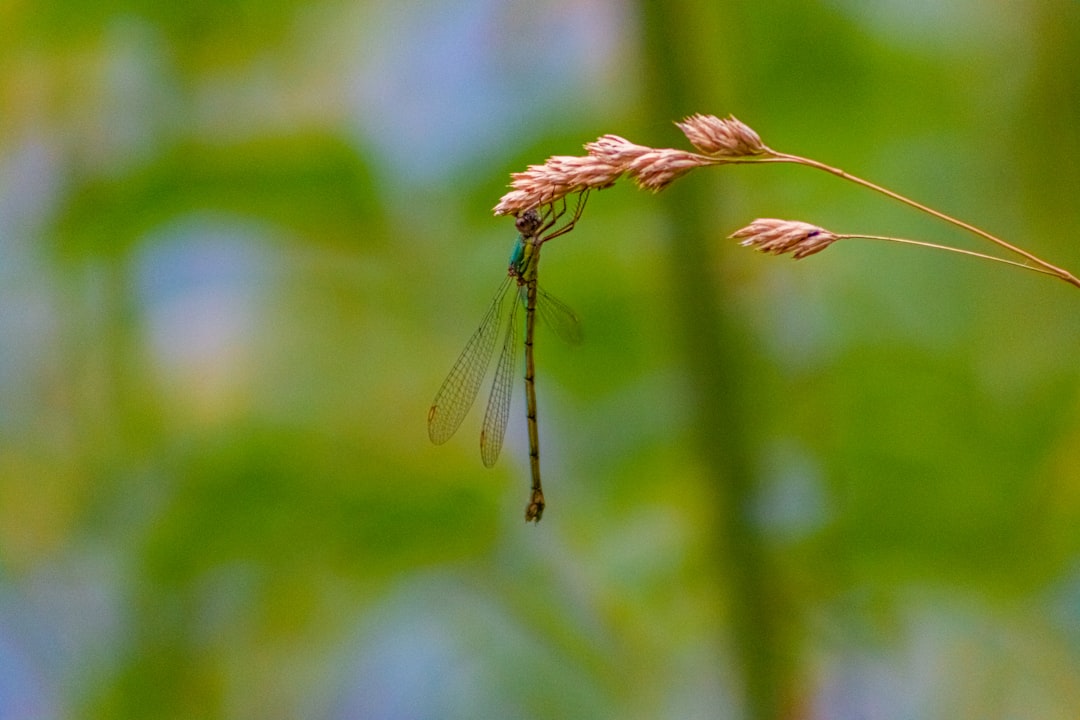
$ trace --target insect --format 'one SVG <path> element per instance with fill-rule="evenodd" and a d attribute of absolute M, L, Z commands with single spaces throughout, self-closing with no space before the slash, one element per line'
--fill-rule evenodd
<path fill-rule="evenodd" d="M 444 443 L 455 433 L 473 403 L 488 368 L 500 327 L 504 327 L 502 346 L 497 363 L 480 436 L 481 456 L 485 466 L 493 467 L 501 450 L 508 420 L 519 333 L 517 314 L 519 306 L 525 308 L 525 381 L 532 488 L 525 514 L 526 521 L 539 521 L 546 506 L 541 483 L 535 383 L 534 342 L 535 318 L 538 313 L 560 338 L 573 344 L 580 343 L 582 337 L 579 319 L 568 306 L 539 287 L 537 274 L 541 248 L 543 244 L 572 230 L 583 212 L 588 190 L 579 195 L 572 217 L 559 228 L 558 224 L 567 212 L 567 202 L 547 204 L 543 210 L 530 209 L 519 214 L 514 222 L 518 235 L 513 248 L 507 272 L 484 316 L 437 393 L 428 414 L 429 437 L 434 444 Z M 506 299 L 512 295 L 508 316 L 504 319 Z"/>

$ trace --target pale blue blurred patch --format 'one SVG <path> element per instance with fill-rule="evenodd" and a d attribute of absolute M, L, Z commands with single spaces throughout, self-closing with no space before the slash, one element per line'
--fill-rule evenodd
<path fill-rule="evenodd" d="M 60 713 L 57 704 L 55 691 L 41 675 L 41 670 L 15 638 L 9 636 L 8 632 L 11 628 L 0 628 L 0 716 L 8 720 L 44 720 L 57 717 Z"/>
<path fill-rule="evenodd" d="M 173 399 L 189 403 L 200 417 L 216 417 L 229 410 L 232 402 L 239 402 L 258 362 L 257 339 L 265 323 L 264 308 L 274 291 L 270 282 L 274 253 L 267 239 L 274 234 L 268 226 L 242 218 L 202 213 L 188 216 L 162 227 L 138 247 L 133 263 L 147 345 L 159 378 Z"/>
<path fill-rule="evenodd" d="M 351 645 L 339 676 L 338 695 L 328 712 L 328 718 L 380 718 L 384 720 L 552 717 L 566 716 L 605 717 L 605 699 L 579 667 L 572 663 L 554 667 L 549 661 L 559 641 L 528 630 L 512 606 L 500 604 L 497 593 L 492 594 L 443 573 L 438 572 L 406 579 L 367 614 Z M 572 715 L 561 715 L 559 709 L 573 708 Z"/>
<path fill-rule="evenodd" d="M 0 418 L 12 412 L 17 423 L 18 410 L 33 403 L 34 385 L 25 380 L 34 374 L 48 354 L 55 324 L 54 288 L 47 281 L 48 249 L 41 241 L 51 213 L 55 211 L 56 194 L 62 181 L 56 147 L 47 135 L 31 134 L 0 155 L 0 336 L 5 339 L 0 345 L 0 385 L 6 402 L 0 403 Z"/>
<path fill-rule="evenodd" d="M 95 547 L 83 547 L 40 565 L 18 583 L 0 582 L 0 716 L 6 720 L 26 720 L 65 717 L 64 707 L 67 699 L 79 696 L 100 682 L 122 660 L 125 614 L 120 569 L 114 559 Z"/>
<path fill-rule="evenodd" d="M 754 509 L 757 520 L 769 533 L 784 539 L 796 539 L 807 535 L 821 528 L 829 521 L 831 514 L 821 473 L 817 461 L 809 452 L 791 439 L 777 439 L 770 444 L 763 457 L 762 480 Z"/>
<path fill-rule="evenodd" d="M 465 2 L 385 3 L 371 12 L 365 42 L 358 46 L 351 98 L 359 131 L 393 173 L 414 182 L 435 183 L 462 172 L 462 167 L 486 165 L 508 153 L 508 144 L 526 142 L 533 133 L 580 119 L 591 103 L 581 98 L 595 98 L 595 106 L 609 105 L 621 98 L 604 85 L 604 75 L 615 72 L 615 50 L 626 10 L 621 5 L 597 0 L 586 2 L 496 2 L 492 0 Z"/>
<path fill-rule="evenodd" d="M 830 610 L 834 617 L 822 627 L 828 636 L 815 666 L 816 686 L 812 717 L 876 720 L 915 720 L 958 717 L 1051 718 L 1074 717 L 1079 698 L 1077 680 L 1054 659 L 1067 648 L 1044 621 L 1042 608 L 1034 603 L 1000 603 L 984 595 L 959 593 L 941 588 L 910 586 L 892 614 L 889 632 L 877 632 L 884 609 L 865 594 L 849 594 L 835 599 Z"/>

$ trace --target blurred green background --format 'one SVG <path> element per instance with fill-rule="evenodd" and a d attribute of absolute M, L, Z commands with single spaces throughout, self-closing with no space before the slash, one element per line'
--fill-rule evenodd
<path fill-rule="evenodd" d="M 991 250 L 957 231 L 825 174 L 791 165 L 698 170 L 655 197 L 625 182 L 593 195 L 579 228 L 546 248 L 542 281 L 582 316 L 587 341 L 572 349 L 541 329 L 537 341 L 539 409 L 548 510 L 538 527 L 523 524 L 529 465 L 520 382 L 502 459 L 486 471 L 477 452 L 482 400 L 450 443 L 432 447 L 425 426 L 428 405 L 504 274 L 514 227 L 489 213 L 514 172 L 609 132 L 659 147 L 689 147 L 671 122 L 693 112 L 738 115 L 772 147 L 834 164 L 986 228 L 1076 273 L 1080 270 L 1080 3 L 1070 0 L 1017 3 L 570 1 L 317 2 L 0 1 L 0 718 L 1077 718 L 1080 708 L 1080 291 L 1052 278 L 908 247 L 850 240 L 799 263 L 742 250 L 725 236 L 756 217 L 799 218 L 837 231 L 891 234 Z"/>

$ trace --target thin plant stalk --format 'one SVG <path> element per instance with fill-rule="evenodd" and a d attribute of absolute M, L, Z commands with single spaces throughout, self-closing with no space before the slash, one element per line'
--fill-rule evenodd
<path fill-rule="evenodd" d="M 769 149 L 766 156 L 744 161 L 748 163 L 759 162 L 785 162 L 799 164 L 819 169 L 872 190 L 965 230 L 992 242 L 1009 251 L 1024 257 L 1044 269 L 1044 274 L 1055 276 L 1075 286 L 1080 287 L 1080 279 L 1063 269 L 1047 262 L 1031 253 L 1020 248 L 977 227 L 920 203 L 889 189 L 821 162 L 812 159 L 790 154 L 777 152 Z M 943 249 L 947 246 L 936 246 L 930 243 L 909 242 Z M 979 255 L 954 248 L 948 248 L 961 253 Z M 1012 263 L 1018 266 L 1033 269 L 1032 267 L 1018 263 Z M 980 256 L 988 259 L 992 256 Z"/>
<path fill-rule="evenodd" d="M 858 234 L 838 234 L 836 239 L 863 239 L 887 241 L 902 244 L 912 245 L 956 253 L 1004 264 L 1060 278 L 1061 274 L 1045 267 L 1038 267 L 965 249 L 923 241 L 885 236 Z"/>

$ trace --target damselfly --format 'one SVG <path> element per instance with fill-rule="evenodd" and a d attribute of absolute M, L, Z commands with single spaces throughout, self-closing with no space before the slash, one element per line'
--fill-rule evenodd
<path fill-rule="evenodd" d="M 557 223 L 567 212 L 565 198 L 559 208 L 553 202 L 540 211 L 527 209 L 517 217 L 515 223 L 518 234 L 511 256 L 508 270 L 479 326 L 472 336 L 439 390 L 428 413 L 429 437 L 434 444 L 442 444 L 455 433 L 473 403 L 490 361 L 499 327 L 505 325 L 502 347 L 497 364 L 480 435 L 481 457 L 486 467 L 494 466 L 501 449 L 508 420 L 518 336 L 517 308 L 525 307 L 525 380 L 532 488 L 525 514 L 526 521 L 540 521 L 545 505 L 540 476 L 539 444 L 535 390 L 534 339 L 535 316 L 538 312 L 558 336 L 571 343 L 581 342 L 581 329 L 577 317 L 567 305 L 538 287 L 537 278 L 540 250 L 543 244 L 572 230 L 582 213 L 588 195 L 586 191 L 580 194 L 572 218 L 559 228 Z M 510 294 L 515 296 L 510 305 L 508 318 L 503 320 L 505 301 Z"/>

